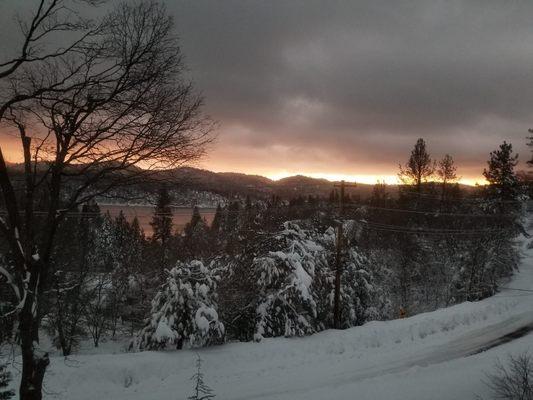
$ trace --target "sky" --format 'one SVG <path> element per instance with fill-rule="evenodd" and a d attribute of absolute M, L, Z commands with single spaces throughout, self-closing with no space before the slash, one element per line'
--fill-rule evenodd
<path fill-rule="evenodd" d="M 533 93 L 533 1 L 470 0 L 338 1 L 293 0 L 289 1 L 231 0 L 204 0 L 176 1 L 166 0 L 168 12 L 173 15 L 190 76 L 205 98 L 205 112 L 218 122 L 217 140 L 199 166 L 216 171 L 234 171 L 264 175 L 274 178 L 297 174 L 330 178 L 343 177 L 371 183 L 378 179 L 395 180 L 399 163 L 405 163 L 417 138 L 424 138 L 433 157 L 437 159 L 448 153 L 455 157 L 464 183 L 479 180 L 489 154 L 504 140 L 512 142 L 524 165 L 530 154 L 526 146 L 527 128 L 532 127 Z M 10 18 L 23 1 L 0 0 L 0 20 Z"/>

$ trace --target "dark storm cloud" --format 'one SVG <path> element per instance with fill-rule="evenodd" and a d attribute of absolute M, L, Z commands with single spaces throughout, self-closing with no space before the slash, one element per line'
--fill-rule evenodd
<path fill-rule="evenodd" d="M 418 136 L 426 138 L 432 153 L 439 156 L 449 151 L 466 167 L 479 174 L 490 150 L 506 139 L 526 158 L 525 137 L 533 121 L 533 1 L 501 0 L 456 1 L 450 0 L 341 1 L 291 0 L 265 1 L 261 0 L 165 0 L 169 13 L 173 15 L 191 76 L 206 98 L 206 111 L 220 123 L 219 140 L 205 166 L 217 169 L 235 169 L 266 172 L 278 169 L 351 173 L 394 173 L 398 162 L 404 160 Z M 7 53 L 16 41 L 10 23 L 15 12 L 28 12 L 35 0 L 0 0 L 0 52 Z"/>
<path fill-rule="evenodd" d="M 196 83 L 205 93 L 209 112 L 223 125 L 220 146 L 230 146 L 232 141 L 251 146 L 284 145 L 312 153 L 315 147 L 325 148 L 349 162 L 392 159 L 392 163 L 404 158 L 405 152 L 419 136 L 425 137 L 437 153 L 452 151 L 459 157 L 475 157 L 480 165 L 488 152 L 504 139 L 511 140 L 522 150 L 533 104 L 533 22 L 533 2 L 525 1 L 258 1 L 201 1 L 168 2 L 169 9 L 175 17 L 183 48 Z"/>

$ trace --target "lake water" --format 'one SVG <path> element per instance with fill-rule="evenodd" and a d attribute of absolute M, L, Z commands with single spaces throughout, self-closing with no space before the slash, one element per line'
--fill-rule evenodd
<path fill-rule="evenodd" d="M 119 204 L 98 204 L 102 213 L 108 212 L 112 217 L 117 217 L 121 210 L 130 223 L 136 216 L 139 221 L 139 223 L 147 236 L 152 236 L 152 228 L 150 224 L 152 220 L 155 206 Z M 181 231 L 191 219 L 193 209 L 189 207 L 171 207 L 173 216 L 173 230 Z M 215 214 L 216 210 L 215 208 L 199 208 L 201 216 L 205 219 L 208 224 L 211 224 Z"/>

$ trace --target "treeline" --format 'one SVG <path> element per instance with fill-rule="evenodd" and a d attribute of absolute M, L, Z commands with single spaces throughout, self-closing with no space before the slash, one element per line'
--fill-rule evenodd
<path fill-rule="evenodd" d="M 510 276 L 519 263 L 514 240 L 523 229 L 521 224 L 524 189 L 513 170 L 517 161 L 510 144 L 505 143 L 491 154 L 484 175 L 490 184 L 465 193 L 458 184 L 453 158 L 447 155 L 437 162 L 432 160 L 421 138 L 416 144 L 406 164 L 400 167 L 401 186 L 399 196 L 392 196 L 385 184 L 376 184 L 370 198 L 363 200 L 345 195 L 342 200 L 336 189 L 326 198 L 308 196 L 286 201 L 274 197 L 268 201 L 237 200 L 218 207 L 211 225 L 203 219 L 198 208 L 194 209 L 191 220 L 181 232 L 176 231 L 172 221 L 171 198 L 167 189 L 161 188 L 151 224 L 153 235 L 147 238 L 136 219 L 130 222 L 121 213 L 116 219 L 101 213 L 94 202 L 68 215 L 59 227 L 51 262 L 54 272 L 47 285 L 40 311 L 43 325 L 65 355 L 72 354 L 82 338 L 91 338 L 95 347 L 109 338 L 131 336 L 131 348 L 150 349 L 218 344 L 228 340 L 260 340 L 265 337 L 306 335 L 333 327 L 336 267 L 340 266 L 340 328 L 346 328 L 362 324 L 369 320 L 395 318 L 466 301 L 475 301 L 496 293 L 502 278 Z M 2 296 L 5 311 L 12 308 L 8 297 Z M 4 252 L 4 264 L 9 268 L 9 252 Z M 342 223 L 343 234 L 339 239 L 338 228 Z M 5 328 L 4 337 L 12 330 Z"/>

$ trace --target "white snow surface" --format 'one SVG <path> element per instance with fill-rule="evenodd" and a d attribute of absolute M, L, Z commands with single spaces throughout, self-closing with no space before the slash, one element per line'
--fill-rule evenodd
<path fill-rule="evenodd" d="M 153 337 L 159 342 L 162 342 L 169 341 L 175 338 L 176 336 L 175 332 L 169 327 L 168 322 L 165 318 L 162 318 L 159 322 Z"/>
<path fill-rule="evenodd" d="M 377 399 L 473 399 L 478 395 L 488 399 L 488 390 L 482 381 L 486 373 L 491 371 L 495 361 L 533 348 L 533 333 L 480 353 L 474 354 L 497 338 L 533 323 L 533 292 L 503 289 L 499 294 L 479 302 L 467 303 L 398 320 L 370 323 L 343 331 L 328 330 L 305 338 L 280 338 L 264 339 L 259 343 L 233 343 L 197 350 L 104 354 L 80 354 L 65 360 L 59 356 L 53 356 L 45 379 L 46 399 L 104 399 L 131 400 L 186 399 L 192 392 L 192 381 L 197 354 L 202 357 L 205 382 L 216 392 L 216 399 L 235 400 L 267 399 L 274 400 Z M 524 240 L 521 269 L 505 286 L 511 288 L 533 290 L 533 249 L 528 249 Z"/>

